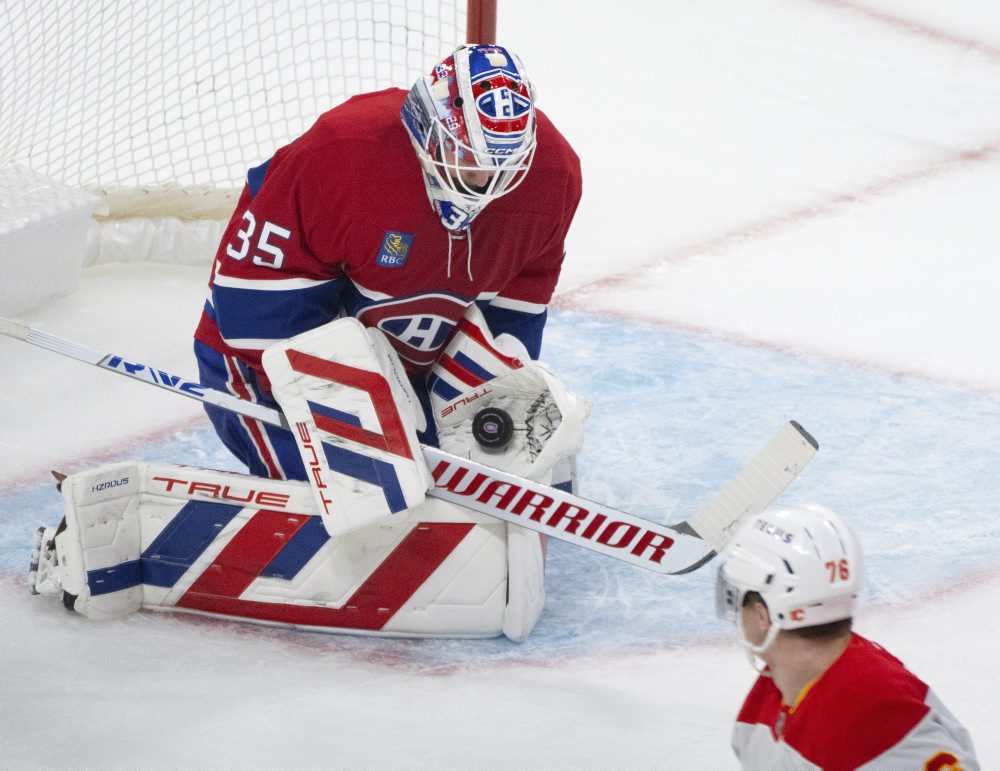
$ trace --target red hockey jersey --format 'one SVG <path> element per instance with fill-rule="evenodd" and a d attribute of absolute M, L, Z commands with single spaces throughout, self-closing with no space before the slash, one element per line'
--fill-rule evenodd
<path fill-rule="evenodd" d="M 733 749 L 745 769 L 823 769 L 833 771 L 844 769 L 962 769 L 969 771 L 979 768 L 970 736 L 930 689 L 882 647 L 855 634 L 846 650 L 826 672 L 800 695 L 797 705 L 783 705 L 780 692 L 766 672 L 756 681 L 738 716 L 733 736 Z"/>
<path fill-rule="evenodd" d="M 311 129 L 248 174 L 248 182 L 218 249 L 207 302 L 195 338 L 221 353 L 237 355 L 260 372 L 261 349 L 346 314 L 385 332 L 411 373 L 430 368 L 470 304 L 479 302 L 494 333 L 509 332 L 519 337 L 537 358 L 546 308 L 556 286 L 564 253 L 564 241 L 582 193 L 579 160 L 567 142 L 540 111 L 537 117 L 537 153 L 525 181 L 509 194 L 489 204 L 464 233 L 446 231 L 428 200 L 420 165 L 399 117 L 405 91 L 392 89 L 356 97 L 321 116 Z"/>

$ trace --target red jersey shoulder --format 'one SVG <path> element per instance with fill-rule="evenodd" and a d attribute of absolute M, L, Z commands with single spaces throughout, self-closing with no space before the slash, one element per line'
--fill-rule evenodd
<path fill-rule="evenodd" d="M 900 661 L 875 643 L 855 634 L 846 650 L 810 689 L 803 700 L 788 717 L 784 739 L 809 760 L 826 768 L 853 768 L 877 757 L 901 741 L 923 718 L 930 708 L 925 703 L 928 687 L 906 669 Z"/>
<path fill-rule="evenodd" d="M 929 687 L 907 669 L 900 660 L 876 643 L 855 634 L 846 650 L 822 677 L 823 690 L 829 692 L 829 698 L 857 705 L 858 709 L 889 700 L 911 700 L 923 703 Z"/>
<path fill-rule="evenodd" d="M 356 95 L 319 116 L 310 131 L 327 132 L 347 137 L 351 136 L 365 138 L 381 132 L 387 123 L 401 123 L 400 112 L 406 93 L 402 89 L 392 88 L 379 91 Z"/>
<path fill-rule="evenodd" d="M 572 176 L 580 178 L 580 159 L 568 141 L 543 111 L 536 110 L 538 150 L 536 154 L 536 159 L 540 153 L 545 166 L 551 164 L 570 172 Z"/>
<path fill-rule="evenodd" d="M 775 724 L 781 705 L 781 695 L 770 676 L 762 674 L 755 682 L 745 700 L 737 717 L 737 721 L 750 724 L 762 724 L 771 726 Z"/>
<path fill-rule="evenodd" d="M 336 181 L 340 187 L 348 187 L 358 181 L 378 180 L 398 164 L 398 157 L 409 158 L 412 152 L 399 112 L 406 94 L 401 89 L 389 89 L 354 97 L 321 115 L 307 131 L 276 154 L 275 159 L 287 156 L 298 158 L 300 163 L 312 169 L 317 178 Z"/>
<path fill-rule="evenodd" d="M 537 149 L 525 182 L 506 197 L 499 199 L 498 203 L 509 202 L 512 207 L 527 208 L 537 205 L 550 208 L 554 205 L 564 212 L 568 211 L 571 217 L 579 201 L 582 191 L 582 175 L 579 157 L 565 138 L 542 111 L 537 111 Z"/>

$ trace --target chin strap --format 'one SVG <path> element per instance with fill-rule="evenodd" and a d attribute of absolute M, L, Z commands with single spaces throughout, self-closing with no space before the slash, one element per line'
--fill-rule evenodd
<path fill-rule="evenodd" d="M 752 644 L 746 637 L 742 625 L 737 622 L 737 634 L 739 642 L 745 651 L 752 667 L 762 675 L 767 664 L 760 658 L 769 648 L 773 643 L 781 629 L 777 623 L 772 621 L 768 630 L 762 642 L 758 645 Z"/>
<path fill-rule="evenodd" d="M 421 165 L 421 169 L 426 192 L 431 205 L 435 212 L 439 216 L 443 226 L 449 231 L 456 232 L 466 230 L 474 219 L 485 207 L 488 201 L 477 202 L 470 200 L 462 200 L 460 206 L 442 186 L 431 166 L 425 159 L 424 152 L 414 141 L 414 147 Z"/>

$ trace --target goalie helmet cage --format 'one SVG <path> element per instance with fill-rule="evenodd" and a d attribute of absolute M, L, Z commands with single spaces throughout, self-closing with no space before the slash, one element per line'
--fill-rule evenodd
<path fill-rule="evenodd" d="M 287 4 L 248 0 L 220 3 L 192 0 L 7 0 L 0 5 L 0 106 L 0 165 L 17 164 L 64 184 L 104 196 L 111 218 L 225 219 L 231 213 L 249 167 L 257 165 L 308 128 L 319 115 L 354 94 L 392 86 L 408 88 L 414 79 L 463 42 L 495 42 L 496 0 L 293 0 Z"/>

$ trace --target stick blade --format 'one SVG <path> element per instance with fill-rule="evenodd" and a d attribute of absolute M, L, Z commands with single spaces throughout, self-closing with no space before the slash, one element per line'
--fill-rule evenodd
<path fill-rule="evenodd" d="M 791 421 L 784 425 L 760 452 L 752 458 L 730 482 L 688 520 L 690 527 L 717 551 L 725 548 L 740 525 L 748 518 L 765 510 L 790 484 L 818 452 L 818 442 L 797 421 Z"/>
<path fill-rule="evenodd" d="M 0 334 L 20 340 L 35 346 L 79 360 L 92 365 L 98 365 L 105 359 L 106 355 L 81 344 L 59 337 L 32 327 L 20 321 L 0 316 Z"/>
<path fill-rule="evenodd" d="M 31 328 L 22 322 L 12 319 L 0 316 L 0 334 L 24 341 L 27 341 Z"/>

